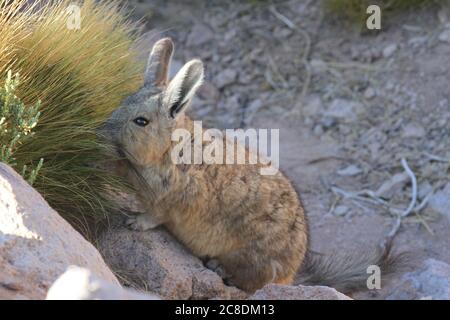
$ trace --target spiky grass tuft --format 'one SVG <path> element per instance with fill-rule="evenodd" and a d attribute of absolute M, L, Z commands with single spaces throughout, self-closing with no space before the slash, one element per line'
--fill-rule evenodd
<path fill-rule="evenodd" d="M 138 53 L 133 49 L 138 30 L 137 26 L 129 22 L 116 2 L 87 0 L 81 5 L 81 28 L 72 30 L 67 27 L 69 0 L 51 1 L 35 0 L 31 6 L 26 0 L 0 0 L 0 79 L 4 79 L 8 70 L 20 74 L 21 84 L 16 93 L 26 105 L 32 105 L 41 100 L 41 115 L 33 138 L 20 146 L 15 154 L 17 166 L 35 167 L 43 157 L 44 163 L 33 185 L 54 208 L 87 236 L 92 235 L 88 221 L 102 219 L 111 211 L 116 209 L 108 194 L 112 191 L 119 191 L 123 186 L 120 180 L 105 171 L 97 164 L 105 160 L 105 147 L 97 139 L 96 130 L 99 126 L 119 104 L 124 97 L 137 90 L 142 81 L 143 66 L 138 59 Z"/>

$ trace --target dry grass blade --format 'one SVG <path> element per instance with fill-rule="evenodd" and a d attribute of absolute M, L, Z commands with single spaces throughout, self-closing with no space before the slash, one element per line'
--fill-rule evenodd
<path fill-rule="evenodd" d="M 67 8 L 71 2 L 67 0 L 53 1 L 36 1 L 30 6 L 26 0 L 0 0 L 0 75 L 2 80 L 8 69 L 20 74 L 21 82 L 17 94 L 27 106 L 40 100 L 42 113 L 33 139 L 20 147 L 16 155 L 19 167 L 36 165 L 40 158 L 44 158 L 44 164 L 34 185 L 56 210 L 83 230 L 88 229 L 86 221 L 104 218 L 115 206 L 106 194 L 106 190 L 121 188 L 121 182 L 103 170 L 96 164 L 105 160 L 105 147 L 97 140 L 96 129 L 120 103 L 123 98 L 139 88 L 143 66 L 138 61 L 138 53 L 132 49 L 138 34 L 137 26 L 129 23 L 117 2 L 86 0 L 81 6 L 81 30 L 72 30 L 67 27 L 68 12 Z"/>

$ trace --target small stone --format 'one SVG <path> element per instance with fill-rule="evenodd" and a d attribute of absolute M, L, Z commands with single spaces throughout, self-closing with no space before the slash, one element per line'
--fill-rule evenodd
<path fill-rule="evenodd" d="M 429 201 L 429 204 L 431 208 L 444 216 L 446 216 L 450 221 L 450 183 L 448 183 L 443 189 L 437 192 L 433 195 L 431 197 Z"/>
<path fill-rule="evenodd" d="M 313 129 L 313 133 L 317 136 L 321 136 L 324 132 L 324 131 L 323 127 L 319 124 L 315 125 Z"/>
<path fill-rule="evenodd" d="M 423 199 L 429 194 L 433 191 L 433 187 L 432 186 L 428 181 L 425 181 L 420 184 L 419 183 L 418 190 L 418 197 L 419 199 Z"/>
<path fill-rule="evenodd" d="M 254 112 L 255 112 L 260 109 L 263 105 L 261 99 L 255 99 L 257 100 L 253 100 L 247 107 L 247 111 Z"/>
<path fill-rule="evenodd" d="M 215 102 L 219 99 L 220 93 L 218 90 L 212 83 L 208 82 L 204 82 L 200 87 L 198 90 L 198 96 L 204 100 Z"/>
<path fill-rule="evenodd" d="M 248 299 L 251 300 L 353 300 L 345 295 L 330 287 L 324 286 L 304 286 L 300 285 L 296 286 L 275 284 L 268 284 L 261 289 L 255 292 L 255 294 Z"/>
<path fill-rule="evenodd" d="M 426 131 L 421 125 L 412 123 L 408 123 L 403 129 L 402 137 L 405 138 L 421 138 L 425 136 L 426 135 Z"/>
<path fill-rule="evenodd" d="M 327 69 L 327 65 L 326 64 L 323 60 L 317 59 L 313 59 L 312 61 L 311 59 L 310 65 L 313 70 L 313 72 L 318 73 L 325 71 Z"/>
<path fill-rule="evenodd" d="M 447 29 L 442 32 L 441 32 L 439 36 L 439 40 L 443 42 L 450 43 L 450 29 Z"/>
<path fill-rule="evenodd" d="M 327 115 L 338 119 L 342 119 L 348 121 L 353 121 L 357 120 L 357 113 L 362 110 L 362 106 L 359 102 L 343 99 L 334 99 L 331 103 L 328 109 L 325 113 Z"/>
<path fill-rule="evenodd" d="M 326 116 L 320 119 L 320 124 L 325 128 L 330 128 L 336 124 L 336 120 L 332 117 Z"/>
<path fill-rule="evenodd" d="M 303 109 L 303 114 L 306 116 L 314 116 L 318 114 L 322 111 L 323 108 L 321 99 L 319 95 L 311 95 L 307 100 L 305 104 L 303 106 L 303 102 L 299 107 Z"/>
<path fill-rule="evenodd" d="M 284 28 L 278 27 L 280 28 L 276 28 L 273 32 L 274 36 L 279 39 L 280 38 L 286 38 L 292 35 L 293 33 L 292 29 Z"/>
<path fill-rule="evenodd" d="M 146 292 L 146 293 L 127 288 L 122 288 L 119 284 L 104 280 L 87 269 L 74 266 L 70 266 L 67 271 L 60 276 L 53 284 L 48 291 L 46 298 L 46 300 L 162 300 L 157 296 Z"/>
<path fill-rule="evenodd" d="M 235 82 L 237 75 L 237 71 L 233 69 L 226 69 L 222 71 L 216 76 L 216 82 L 218 89 L 221 89 Z"/>
<path fill-rule="evenodd" d="M 439 101 L 439 106 L 441 107 L 445 107 L 446 109 L 449 105 L 449 100 L 445 98 L 446 99 L 443 99 Z M 444 120 L 446 120 L 445 118 Z"/>
<path fill-rule="evenodd" d="M 338 170 L 337 173 L 342 176 L 354 176 L 359 174 L 363 172 L 363 170 L 357 166 L 355 165 L 350 165 L 345 168 Z"/>
<path fill-rule="evenodd" d="M 374 89 L 370 87 L 368 88 L 364 91 L 364 97 L 369 100 L 375 97 L 376 93 Z"/>
<path fill-rule="evenodd" d="M 214 34 L 210 28 L 203 24 L 195 24 L 187 38 L 186 42 L 187 46 L 200 46 L 212 40 L 214 36 Z"/>
<path fill-rule="evenodd" d="M 349 209 L 347 206 L 343 205 L 340 205 L 336 206 L 334 210 L 334 214 L 338 216 L 344 216 L 348 213 Z"/>
<path fill-rule="evenodd" d="M 381 197 L 387 199 L 388 199 L 392 198 L 395 193 L 403 189 L 403 188 L 409 180 L 410 179 L 408 175 L 404 172 L 403 173 L 399 173 L 394 175 L 391 179 L 383 183 L 375 193 L 377 197 Z"/>
<path fill-rule="evenodd" d="M 384 58 L 389 58 L 396 52 L 398 47 L 397 44 L 391 44 L 384 48 L 382 54 Z"/>
<path fill-rule="evenodd" d="M 241 112 L 242 110 L 241 97 L 238 93 L 228 97 L 225 101 L 225 108 L 228 110 L 236 111 Z"/>
<path fill-rule="evenodd" d="M 428 38 L 429 37 L 423 36 L 412 37 L 408 42 L 408 44 L 414 48 L 421 46 L 427 42 Z"/>

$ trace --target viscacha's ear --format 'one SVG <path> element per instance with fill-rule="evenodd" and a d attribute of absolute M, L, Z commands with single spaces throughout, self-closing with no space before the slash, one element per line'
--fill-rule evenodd
<path fill-rule="evenodd" d="M 203 62 L 195 59 L 190 61 L 184 65 L 176 75 L 170 82 L 164 94 L 163 106 L 168 108 L 170 116 L 175 119 L 189 104 L 199 86 L 202 84 L 204 73 Z"/>
<path fill-rule="evenodd" d="M 145 75 L 144 87 L 148 88 L 155 87 L 162 89 L 166 87 L 168 83 L 168 74 L 171 60 L 174 49 L 174 44 L 170 38 L 163 38 L 155 43 L 151 52 L 149 56 L 147 67 Z"/>

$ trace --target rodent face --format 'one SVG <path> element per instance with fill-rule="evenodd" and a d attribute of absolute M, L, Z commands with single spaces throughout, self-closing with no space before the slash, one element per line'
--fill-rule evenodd
<path fill-rule="evenodd" d="M 118 153 L 134 163 L 141 166 L 146 166 L 159 163 L 163 156 L 170 146 L 170 140 L 173 123 L 173 119 L 170 119 L 168 110 L 162 106 L 162 95 L 158 94 L 137 105 L 129 105 L 123 106 L 116 110 L 108 121 L 106 127 L 110 128 L 108 136 L 111 140 L 110 142 L 117 148 Z"/>
<path fill-rule="evenodd" d="M 150 54 L 146 72 L 144 76 L 144 86 L 135 94 L 129 97 L 111 116 L 101 129 L 101 135 L 114 146 L 119 156 L 124 157 L 134 164 L 142 167 L 160 164 L 164 158 L 171 145 L 171 138 L 172 130 L 177 124 L 178 120 L 182 119 L 185 110 L 190 103 L 196 91 L 202 82 L 203 78 L 203 65 L 201 61 L 194 59 L 184 65 L 169 83 L 168 76 L 168 70 L 174 47 L 172 42 L 168 37 L 158 41 L 154 46 Z"/>

